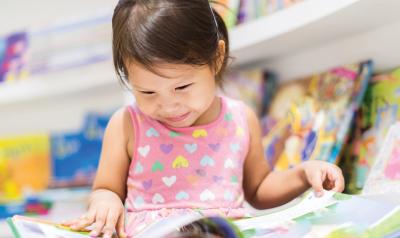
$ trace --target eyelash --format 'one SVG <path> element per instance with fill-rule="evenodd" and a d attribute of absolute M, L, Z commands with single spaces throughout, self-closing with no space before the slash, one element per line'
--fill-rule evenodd
<path fill-rule="evenodd" d="M 183 90 L 187 88 L 192 85 L 192 84 L 193 83 L 189 84 L 175 88 L 175 90 Z M 151 91 L 139 91 L 142 93 L 147 95 L 151 95 L 155 93 Z"/>
<path fill-rule="evenodd" d="M 175 90 L 183 90 L 187 88 L 193 84 L 189 84 L 175 88 Z"/>
<path fill-rule="evenodd" d="M 149 95 L 154 94 L 154 92 L 148 91 L 139 91 L 143 94 Z"/>

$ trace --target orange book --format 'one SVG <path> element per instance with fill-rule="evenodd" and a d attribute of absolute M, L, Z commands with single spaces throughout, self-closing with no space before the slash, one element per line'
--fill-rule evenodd
<path fill-rule="evenodd" d="M 0 139 L 0 197 L 5 200 L 12 200 L 19 199 L 23 191 L 40 191 L 46 189 L 49 184 L 51 173 L 50 146 L 49 136 L 47 135 L 34 135 L 30 136 L 25 136 L 10 138 Z"/>

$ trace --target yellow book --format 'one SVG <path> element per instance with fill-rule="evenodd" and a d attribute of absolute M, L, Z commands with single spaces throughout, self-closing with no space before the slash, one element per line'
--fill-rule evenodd
<path fill-rule="evenodd" d="M 47 188 L 50 180 L 51 173 L 50 150 L 49 135 L 33 135 L 31 136 L 25 136 L 0 139 L 0 200 L 14 200 L 20 198 L 22 191 L 26 190 L 35 191 L 40 191 Z"/>

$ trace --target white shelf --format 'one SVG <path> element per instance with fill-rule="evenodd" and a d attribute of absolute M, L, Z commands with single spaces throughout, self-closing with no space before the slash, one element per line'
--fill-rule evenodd
<path fill-rule="evenodd" d="M 233 29 L 230 33 L 232 57 L 235 57 L 234 66 L 239 67 L 260 62 L 266 63 L 271 62 L 280 57 L 293 54 L 324 44 L 337 41 L 350 36 L 361 34 L 361 33 L 385 26 L 400 20 L 399 10 L 400 6 L 400 0 L 306 0 L 286 9 L 275 13 L 271 15 L 239 26 Z"/>
<path fill-rule="evenodd" d="M 58 97 L 76 93 L 88 92 L 95 89 L 112 87 L 118 84 L 118 82 L 110 61 L 107 61 L 77 68 L 72 68 L 61 72 L 57 71 L 39 75 L 26 79 L 18 81 L 4 83 L 0 84 L 0 106 L 5 106 L 17 103 L 23 103 L 29 101 L 43 99 L 48 99 L 56 96 Z"/>
<path fill-rule="evenodd" d="M 400 0 L 306 0 L 286 9 L 275 13 L 271 15 L 236 27 L 230 33 L 232 55 L 235 59 L 233 67 L 262 64 L 261 66 L 278 73 L 281 78 L 286 79 L 305 75 L 338 64 L 350 63 L 355 60 L 373 58 L 377 53 L 378 63 L 381 69 L 385 68 L 387 62 L 392 66 L 398 64 L 397 57 L 390 57 L 387 53 L 393 52 L 393 48 L 387 48 L 397 44 L 400 33 L 390 40 L 389 44 L 381 43 L 380 31 L 376 30 L 400 21 L 398 10 L 400 6 Z M 89 92 L 99 88 L 105 88 L 118 83 L 110 61 L 66 71 L 50 73 L 19 82 L 0 84 L 0 107 L 7 105 L 40 99 L 46 99 L 57 96 L 80 92 Z M 321 49 L 330 44 L 337 44 L 337 48 L 329 46 L 328 55 Z M 332 51 L 343 51 L 348 46 L 350 54 L 346 52 L 337 52 L 337 58 L 332 57 Z M 395 29 L 389 29 L 384 32 L 389 39 Z M 367 37 L 376 41 L 357 45 L 357 41 L 365 42 Z M 373 47 L 375 51 L 371 53 L 371 49 L 360 51 L 357 47 L 369 48 Z M 377 34 L 364 34 L 375 30 Z M 352 40 L 348 40 L 350 36 L 357 36 Z M 305 62 L 312 62 L 312 64 L 301 65 Z M 352 42 L 349 45 L 342 42 Z M 320 58 L 314 57 L 320 54 Z"/>

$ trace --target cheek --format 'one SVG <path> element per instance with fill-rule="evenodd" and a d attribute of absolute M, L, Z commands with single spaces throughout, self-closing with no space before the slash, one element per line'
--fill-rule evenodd
<path fill-rule="evenodd" d="M 155 104 L 151 102 L 151 100 L 140 98 L 142 97 L 136 97 L 136 104 L 141 111 L 142 112 L 147 115 L 152 115 L 155 110 Z"/>
<path fill-rule="evenodd" d="M 201 93 L 197 95 L 193 95 L 190 99 L 186 99 L 183 101 L 185 105 L 195 111 L 202 113 L 207 110 L 212 103 L 214 99 L 214 95 L 210 94 L 207 94 Z"/>

